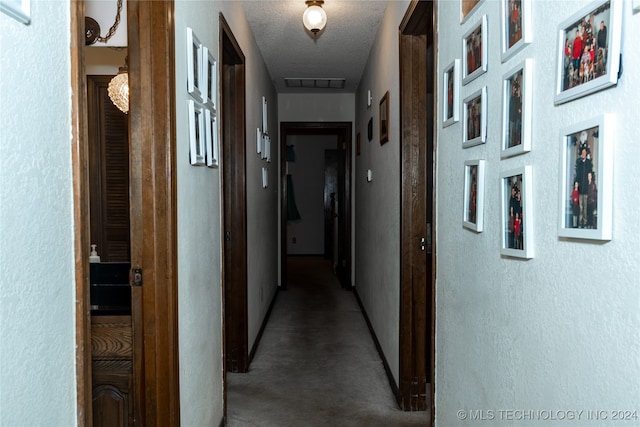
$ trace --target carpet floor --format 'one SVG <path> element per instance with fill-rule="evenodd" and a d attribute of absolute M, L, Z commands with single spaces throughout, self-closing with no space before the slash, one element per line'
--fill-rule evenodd
<path fill-rule="evenodd" d="M 399 409 L 392 392 L 383 365 L 354 294 L 341 288 L 332 271 L 331 262 L 320 257 L 289 257 L 288 262 L 288 290 L 279 292 L 248 373 L 227 373 L 227 425 L 268 427 L 361 426 L 376 427 L 429 426 L 430 412 L 406 412 Z"/>

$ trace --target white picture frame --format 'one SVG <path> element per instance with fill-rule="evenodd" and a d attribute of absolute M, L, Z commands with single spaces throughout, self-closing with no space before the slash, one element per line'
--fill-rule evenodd
<path fill-rule="evenodd" d="M 529 164 L 521 167 L 505 171 L 500 174 L 501 190 L 501 255 L 512 257 L 530 259 L 534 257 L 533 214 L 532 187 L 532 168 Z"/>
<path fill-rule="evenodd" d="M 262 159 L 263 143 L 263 136 L 260 128 L 257 128 L 256 133 L 256 153 L 260 155 Z"/>
<path fill-rule="evenodd" d="M 187 73 L 187 92 L 198 101 L 204 101 L 204 80 L 202 75 L 203 67 L 202 45 L 197 37 L 191 28 L 187 27 L 186 31 Z"/>
<path fill-rule="evenodd" d="M 632 5 L 633 13 L 635 14 L 640 12 L 640 0 L 634 0 L 632 1 Z"/>
<path fill-rule="evenodd" d="M 189 157 L 191 165 L 198 166 L 205 165 L 206 158 L 205 145 L 206 134 L 205 127 L 205 115 L 203 106 L 197 103 L 193 100 L 189 99 L 187 102 L 188 111 L 189 149 Z"/>
<path fill-rule="evenodd" d="M 0 11 L 11 17 L 21 23 L 27 25 L 29 25 L 31 21 L 30 0 L 0 0 Z"/>
<path fill-rule="evenodd" d="M 501 0 L 501 26 L 502 30 L 501 45 L 501 59 L 503 63 L 505 62 L 532 42 L 532 28 L 531 24 L 532 8 L 532 0 Z"/>
<path fill-rule="evenodd" d="M 533 68 L 533 59 L 528 58 L 510 70 L 503 76 L 502 85 L 502 138 L 501 157 L 505 158 L 525 153 L 531 151 L 532 137 L 532 130 L 533 92 L 532 88 Z"/>
<path fill-rule="evenodd" d="M 202 46 L 202 54 L 203 58 L 202 63 L 203 68 L 202 73 L 203 85 L 202 98 L 204 103 L 208 104 L 211 109 L 216 110 L 217 92 L 217 63 L 212 54 L 206 46 Z"/>
<path fill-rule="evenodd" d="M 556 82 L 554 101 L 556 105 L 564 103 L 607 88 L 617 85 L 620 63 L 622 12 L 622 0 L 597 0 L 590 3 L 559 24 L 558 28 Z M 599 34 L 603 31 L 604 37 Z"/>
<path fill-rule="evenodd" d="M 465 33 L 462 40 L 462 84 L 465 85 L 474 80 L 481 75 L 487 72 L 488 67 L 487 48 L 488 44 L 487 31 L 487 15 L 483 15 L 478 22 Z"/>
<path fill-rule="evenodd" d="M 264 158 L 269 164 L 271 161 L 271 140 L 269 135 L 265 135 L 264 138 Z"/>
<path fill-rule="evenodd" d="M 484 0 L 460 0 L 460 22 L 461 24 L 467 21 L 472 14 L 478 9 L 480 5 Z"/>
<path fill-rule="evenodd" d="M 464 166 L 463 218 L 462 226 L 478 233 L 483 232 L 484 217 L 483 219 L 484 207 L 484 193 L 485 171 L 485 160 L 481 159 L 477 160 L 471 160 L 465 161 Z"/>
<path fill-rule="evenodd" d="M 262 130 L 263 134 L 267 135 L 269 134 L 268 129 L 268 116 L 267 105 L 267 101 L 266 97 L 262 96 Z"/>
<path fill-rule="evenodd" d="M 219 164 L 219 149 L 217 125 L 217 117 L 214 110 L 207 108 L 203 111 L 205 112 L 206 156 L 206 162 L 208 167 L 213 168 L 218 168 Z"/>
<path fill-rule="evenodd" d="M 612 158 L 615 135 L 614 116 L 605 114 L 565 127 L 561 132 L 561 166 L 559 224 L 558 233 L 560 237 L 608 241 L 612 239 L 612 191 L 613 171 Z"/>
<path fill-rule="evenodd" d="M 477 145 L 486 143 L 487 127 L 487 88 L 485 86 L 474 92 L 464 99 L 463 104 L 463 139 L 462 148 L 468 148 Z"/>
<path fill-rule="evenodd" d="M 447 127 L 459 121 L 460 117 L 460 63 L 460 59 L 456 59 L 443 70 L 443 100 L 446 100 L 443 103 L 443 127 Z"/>
<path fill-rule="evenodd" d="M 262 188 L 264 189 L 268 188 L 268 169 L 265 167 L 263 167 L 262 170 Z"/>

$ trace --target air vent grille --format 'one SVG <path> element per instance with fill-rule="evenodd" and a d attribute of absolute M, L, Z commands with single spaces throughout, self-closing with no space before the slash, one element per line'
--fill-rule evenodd
<path fill-rule="evenodd" d="M 346 78 L 284 78 L 285 83 L 286 87 L 293 88 L 323 89 L 344 89 L 346 81 Z"/>

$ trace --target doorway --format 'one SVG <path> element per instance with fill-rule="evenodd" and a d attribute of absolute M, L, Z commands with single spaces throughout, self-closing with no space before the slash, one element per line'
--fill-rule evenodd
<path fill-rule="evenodd" d="M 177 328 L 177 268 L 175 177 L 175 104 L 173 2 L 127 1 L 130 105 L 129 113 L 130 169 L 129 197 L 130 207 L 130 253 L 133 276 L 141 280 L 131 280 L 132 307 L 141 307 L 132 311 L 133 382 L 132 389 L 136 425 L 179 426 L 178 345 Z M 76 270 L 76 308 L 78 425 L 92 425 L 92 338 L 90 308 L 89 263 L 90 226 L 89 221 L 90 189 L 88 184 L 89 164 L 85 62 L 85 1 L 72 1 L 70 5 L 72 116 L 72 165 L 73 169 Z M 167 165 L 158 168 L 153 165 Z"/>
<path fill-rule="evenodd" d="M 332 246 L 332 255 L 336 260 L 335 271 L 342 288 L 352 290 L 351 271 L 351 166 L 352 151 L 351 146 L 352 122 L 282 122 L 280 128 L 280 154 L 281 204 L 281 289 L 287 289 L 287 244 L 289 237 L 287 231 L 287 204 L 289 195 L 287 189 L 287 163 L 286 154 L 288 141 L 291 137 L 298 136 L 324 135 L 337 137 L 336 155 L 337 175 L 337 191 L 335 195 L 336 201 L 337 229 L 335 235 L 335 241 L 331 238 Z"/>
<path fill-rule="evenodd" d="M 436 2 L 413 0 L 400 24 L 400 78 L 401 202 L 400 346 L 399 404 L 403 410 L 422 411 L 427 409 L 427 394 L 429 394 L 433 424 L 434 383 L 434 360 L 435 242 L 433 238 L 435 201 L 434 173 L 435 127 L 437 98 L 435 67 L 436 59 L 434 37 L 436 13 Z"/>

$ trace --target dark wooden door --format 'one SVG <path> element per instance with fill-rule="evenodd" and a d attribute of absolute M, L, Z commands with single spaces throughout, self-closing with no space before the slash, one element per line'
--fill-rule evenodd
<path fill-rule="evenodd" d="M 247 310 L 247 255 L 245 158 L 246 154 L 245 127 L 245 58 L 224 17 L 220 14 L 221 64 L 222 77 L 221 94 L 221 137 L 222 148 L 224 239 L 223 253 L 224 333 L 225 371 L 238 372 L 247 372 L 249 364 Z"/>
<path fill-rule="evenodd" d="M 410 6 L 400 26 L 400 82 L 401 168 L 401 239 L 400 318 L 400 361 L 399 404 L 405 410 L 427 410 L 427 385 L 430 381 L 432 342 L 429 325 L 432 317 L 432 300 L 435 277 L 433 273 L 434 257 L 432 236 L 433 222 L 433 163 L 435 106 L 436 100 L 434 89 L 433 1 L 413 1 Z"/>
<path fill-rule="evenodd" d="M 324 255 L 325 259 L 333 259 L 338 257 L 334 252 L 334 223 L 337 219 L 338 213 L 335 209 L 337 203 L 338 187 L 338 171 L 337 150 L 325 150 L 324 161 Z"/>

